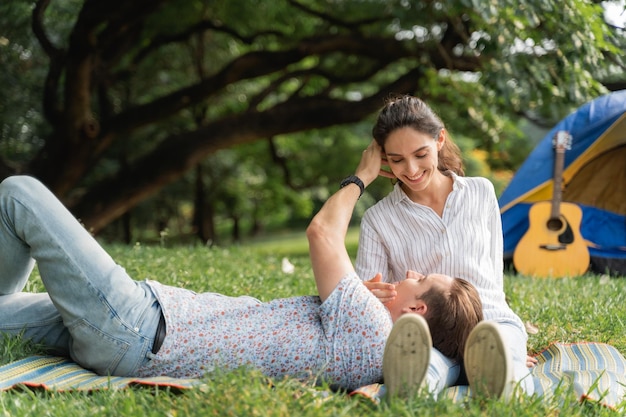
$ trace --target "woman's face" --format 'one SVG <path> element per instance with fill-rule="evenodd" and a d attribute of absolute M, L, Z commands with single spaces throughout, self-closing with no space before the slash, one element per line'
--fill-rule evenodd
<path fill-rule="evenodd" d="M 424 190 L 429 184 L 434 174 L 437 173 L 438 159 L 438 152 L 443 145 L 445 138 L 442 130 L 436 139 L 429 135 L 418 131 L 410 127 L 403 127 L 392 132 L 387 138 L 385 142 L 384 148 L 388 164 L 393 173 L 408 189 L 404 190 L 418 192 Z"/>
<path fill-rule="evenodd" d="M 423 294 L 435 286 L 444 290 L 452 284 L 453 280 L 450 276 L 439 274 L 433 274 L 425 275 L 409 270 L 407 272 L 405 280 L 398 283 L 395 288 L 397 293 L 396 297 L 391 301 L 385 304 L 391 315 L 392 321 L 395 322 L 401 315 L 409 313 L 425 314 L 427 307 L 421 298 Z"/>

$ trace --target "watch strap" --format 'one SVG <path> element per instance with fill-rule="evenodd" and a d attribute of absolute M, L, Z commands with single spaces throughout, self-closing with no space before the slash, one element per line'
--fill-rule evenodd
<path fill-rule="evenodd" d="M 364 183 L 363 182 L 359 177 L 355 175 L 351 175 L 343 179 L 340 184 L 340 188 L 342 188 L 348 185 L 353 183 L 359 186 L 360 190 L 359 198 L 361 197 L 365 189 Z"/>

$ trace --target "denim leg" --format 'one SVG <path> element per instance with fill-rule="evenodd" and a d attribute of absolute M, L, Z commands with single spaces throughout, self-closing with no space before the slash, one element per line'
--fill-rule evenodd
<path fill-rule="evenodd" d="M 452 386 L 459 378 L 461 366 L 455 361 L 446 357 L 436 349 L 432 348 L 429 368 L 426 377 L 426 384 L 428 391 L 432 393 L 435 397 L 446 388 Z"/>
<path fill-rule="evenodd" d="M 5 179 L 0 185 L 0 292 L 4 295 L 0 300 L 0 324 L 12 321 L 13 325 L 20 324 L 41 336 L 43 332 L 38 310 L 44 307 L 50 319 L 54 321 L 54 314 L 42 299 L 24 306 L 13 319 L 5 305 L 16 302 L 18 294 L 23 288 L 33 267 L 33 259 L 36 261 L 42 280 L 52 302 L 69 333 L 68 347 L 70 355 L 76 362 L 101 374 L 131 375 L 149 356 L 160 314 L 160 306 L 147 285 L 133 281 L 122 267 L 116 264 L 97 242 L 48 189 L 32 177 L 16 176 Z M 57 324 L 51 324 L 50 331 L 62 337 Z"/>
<path fill-rule="evenodd" d="M 524 393 L 531 395 L 534 393 L 534 382 L 532 376 L 531 369 L 526 366 L 527 352 L 527 335 L 513 322 L 499 322 L 499 328 L 503 336 L 505 344 L 510 349 L 513 366 L 513 372 L 514 378 Z"/>
<path fill-rule="evenodd" d="M 513 373 L 515 380 L 526 394 L 532 395 L 534 391 L 534 383 L 532 378 L 531 371 L 526 365 L 527 349 L 527 337 L 519 328 L 516 324 L 507 322 L 499 322 L 500 329 L 503 335 L 506 346 L 510 349 L 513 366 Z M 446 357 L 437 350 L 433 348 L 431 352 L 431 362 L 428 370 L 426 382 L 429 391 L 436 396 L 446 388 L 454 385 L 457 381 L 460 375 L 461 366 L 456 362 Z"/>
<path fill-rule="evenodd" d="M 15 335 L 21 334 L 25 337 L 37 343 L 43 343 L 54 353 L 65 356 L 69 355 L 69 333 L 63 324 L 61 317 L 47 294 L 30 294 L 21 292 L 24 288 L 35 265 L 35 261 L 31 256 L 29 246 L 12 233 L 7 232 L 10 226 L 9 219 L 0 211 L 0 332 Z"/>
<path fill-rule="evenodd" d="M 21 335 L 25 338 L 46 346 L 48 353 L 63 356 L 69 356 L 69 347 L 70 335 L 68 330 L 63 324 L 62 318 L 50 299 L 48 293 L 30 293 L 19 292 L 12 294 L 0 295 L 0 332 L 12 335 Z"/>

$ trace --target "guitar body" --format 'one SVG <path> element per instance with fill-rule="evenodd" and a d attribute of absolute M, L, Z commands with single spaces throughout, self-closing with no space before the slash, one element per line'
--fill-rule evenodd
<path fill-rule="evenodd" d="M 529 228 L 525 234 L 518 243 L 514 252 L 513 261 L 515 267 L 520 274 L 546 278 L 555 278 L 581 275 L 585 273 L 589 267 L 590 257 L 587 245 L 580 232 L 580 227 L 582 220 L 582 210 L 576 204 L 568 203 L 560 203 L 560 216 L 555 217 L 552 212 L 553 205 L 547 201 L 533 204 L 529 211 Z"/>

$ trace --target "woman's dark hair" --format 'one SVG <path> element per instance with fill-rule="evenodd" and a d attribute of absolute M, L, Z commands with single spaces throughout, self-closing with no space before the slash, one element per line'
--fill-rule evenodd
<path fill-rule="evenodd" d="M 455 278 L 449 290 L 442 291 L 441 287 L 432 287 L 420 297 L 426 304 L 428 308 L 424 317 L 429 327 L 434 347 L 447 357 L 462 362 L 466 339 L 473 328 L 483 319 L 482 304 L 478 293 L 474 286 L 464 279 Z"/>
<path fill-rule="evenodd" d="M 384 152 L 386 139 L 395 130 L 406 127 L 411 127 L 417 131 L 428 135 L 436 139 L 441 132 L 446 135 L 444 144 L 439 153 L 438 169 L 442 172 L 449 170 L 463 177 L 464 173 L 460 150 L 456 144 L 451 140 L 443 123 L 437 114 L 424 102 L 418 98 L 406 95 L 389 98 L 380 112 L 372 131 L 373 137 Z"/>

